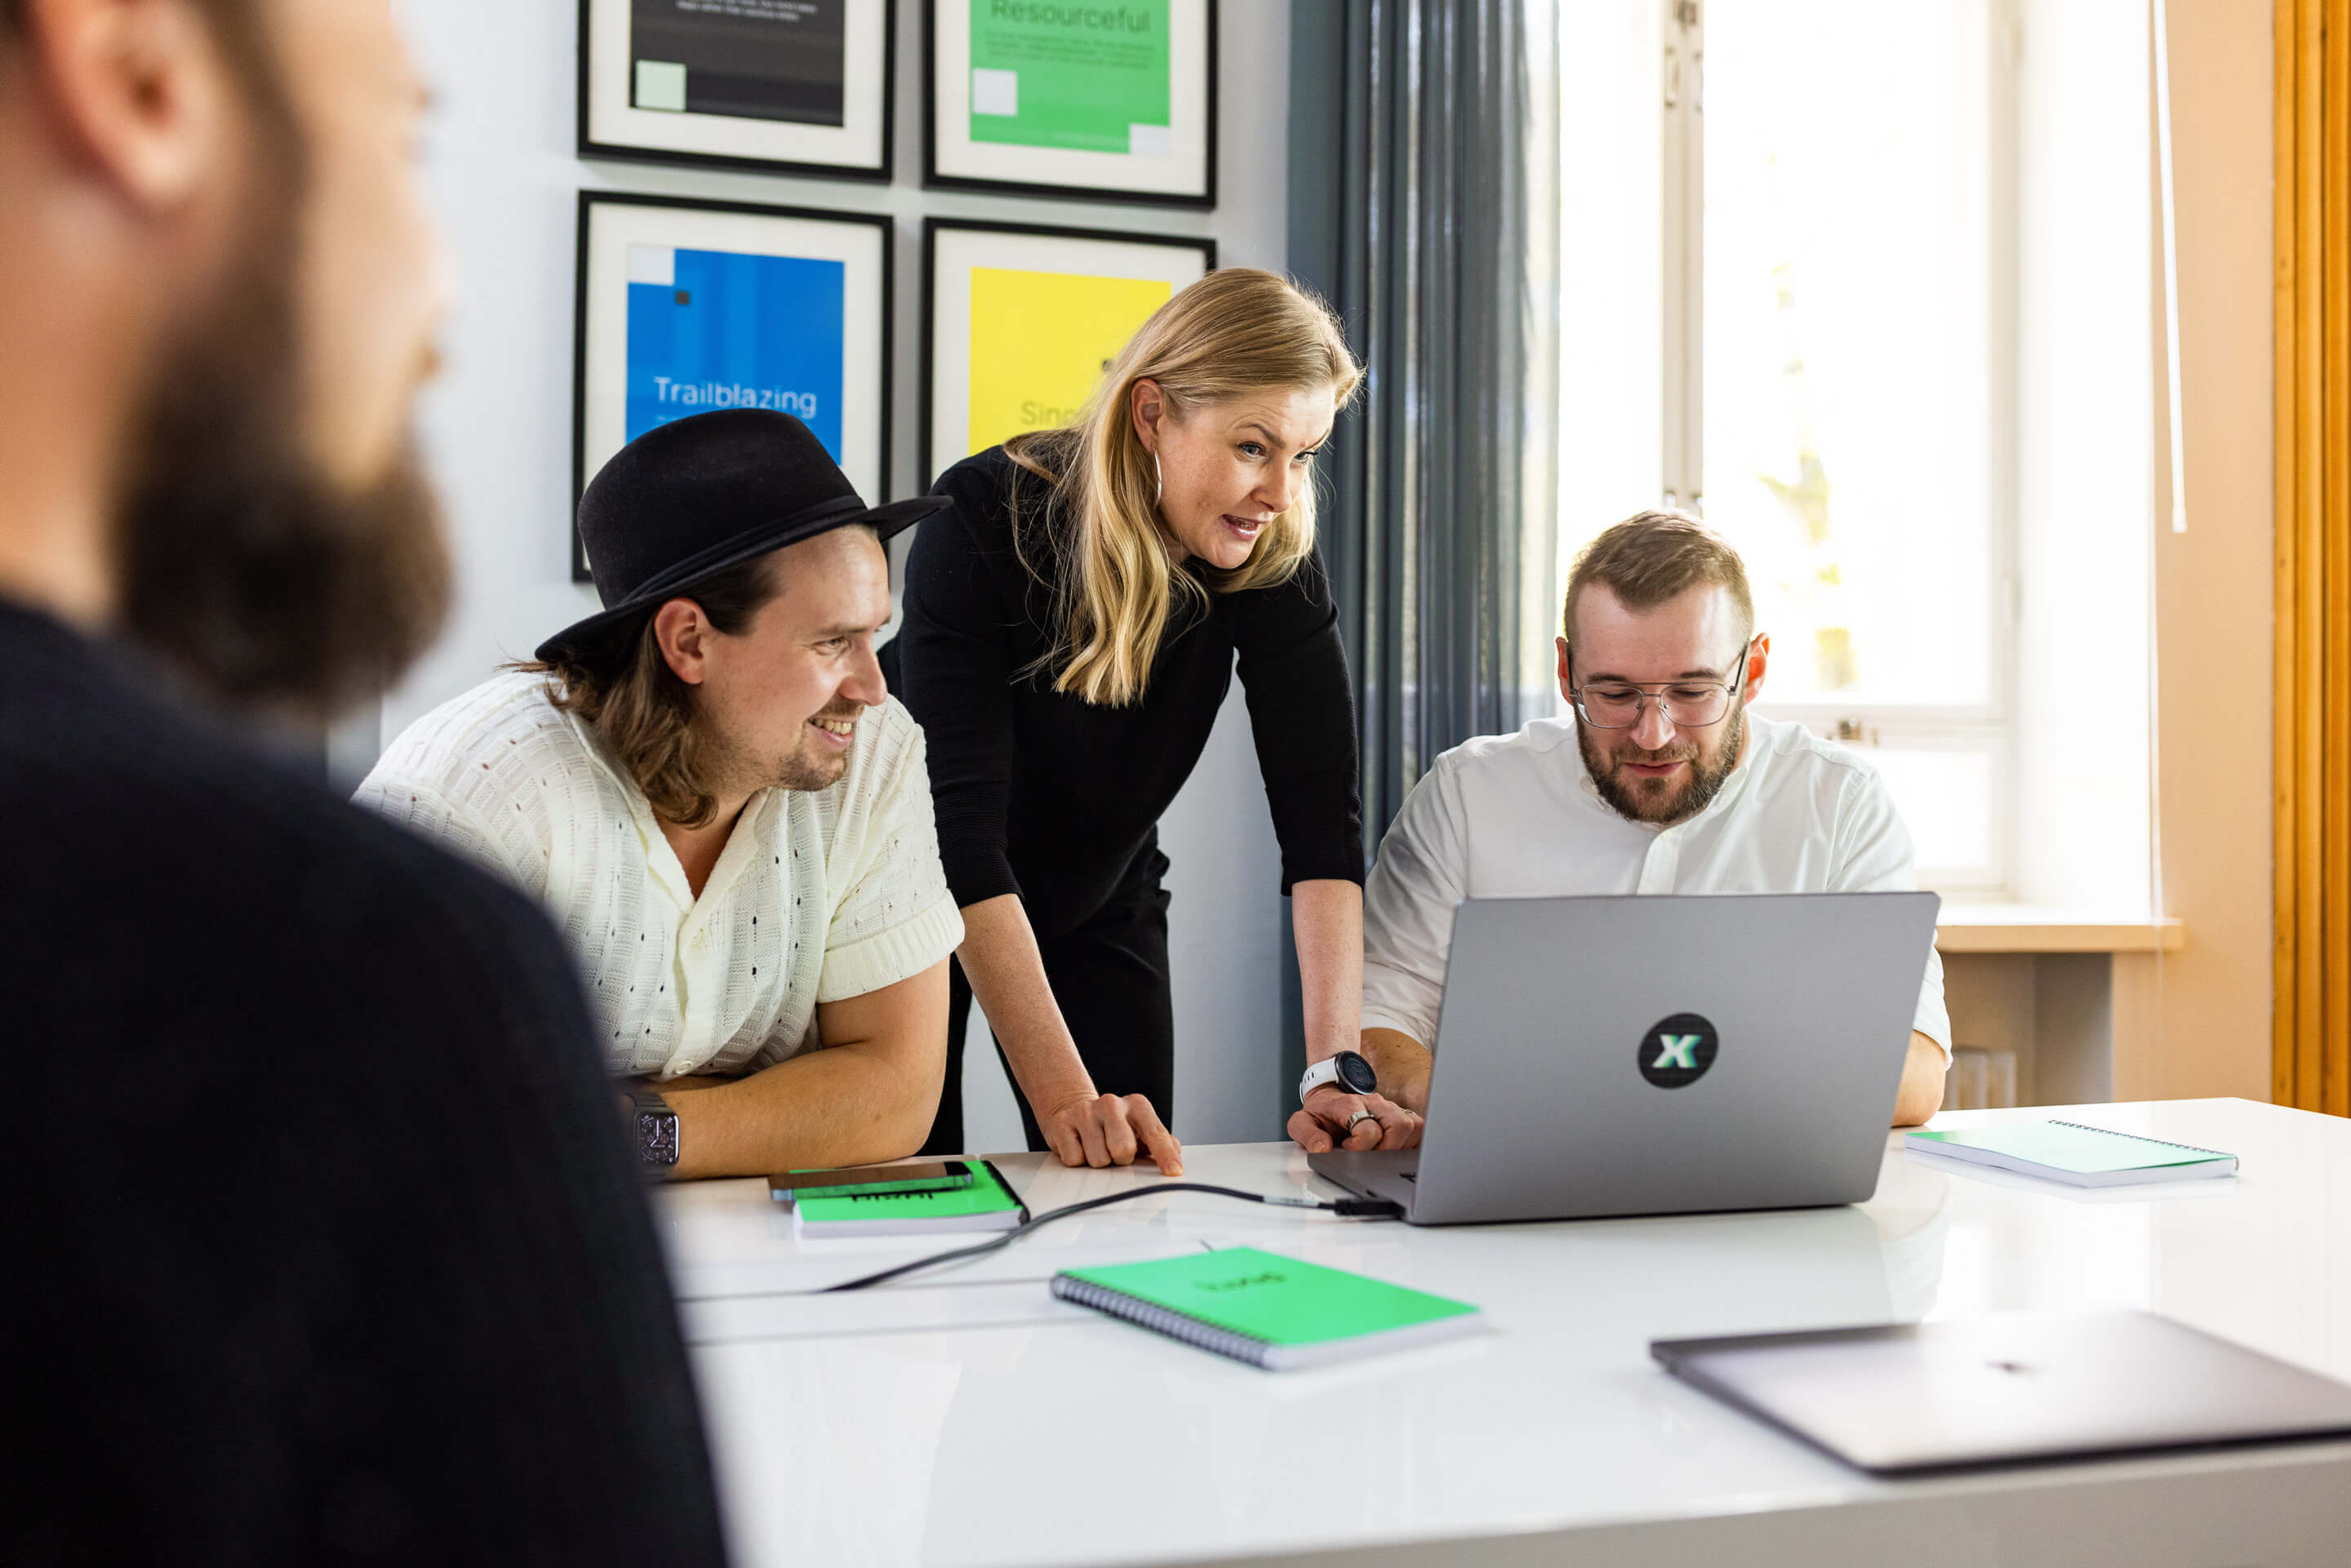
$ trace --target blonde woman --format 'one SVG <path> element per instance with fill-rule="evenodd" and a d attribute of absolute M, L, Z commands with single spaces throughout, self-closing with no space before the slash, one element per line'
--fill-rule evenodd
<path fill-rule="evenodd" d="M 1196 766 L 1238 666 L 1281 852 L 1280 886 L 1292 899 L 1310 1072 L 1292 1133 L 1310 1147 L 1409 1146 L 1419 1119 L 1378 1095 L 1347 1092 L 1358 1082 L 1363 868 L 1353 703 L 1328 581 L 1315 550 L 1312 460 L 1362 375 L 1326 308 L 1272 273 L 1233 268 L 1210 274 L 1162 306 L 1114 361 L 1075 424 L 1022 436 L 956 465 L 935 487 L 956 505 L 923 525 L 910 553 L 903 628 L 884 660 L 892 685 L 925 728 L 944 867 L 967 928 L 953 975 L 946 1086 L 928 1151 L 962 1150 L 961 1055 L 964 1027 L 976 993 L 1021 1095 L 1029 1144 L 1073 1165 L 1128 1164 L 1143 1154 L 1170 1176 L 1182 1169 L 1172 1118 L 1174 1029 L 1157 821 Z"/>

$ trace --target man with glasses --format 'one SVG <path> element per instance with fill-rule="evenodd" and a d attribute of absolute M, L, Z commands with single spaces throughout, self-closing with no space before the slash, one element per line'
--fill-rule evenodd
<path fill-rule="evenodd" d="M 1443 992 L 1454 905 L 1465 897 L 1889 891 L 1914 887 L 1912 844 L 1881 779 L 1858 755 L 1812 737 L 1801 725 L 1751 717 L 1747 710 L 1764 686 L 1771 640 L 1758 633 L 1743 563 L 1721 538 L 1684 514 L 1646 511 L 1606 530 L 1580 556 L 1570 577 L 1558 646 L 1560 684 L 1575 716 L 1531 722 L 1514 735 L 1477 738 L 1440 757 L 1405 801 L 1366 883 L 1363 1051 L 1376 1070 L 1380 1093 L 1425 1113 L 1433 1039 Z M 1941 1103 L 1949 1036 L 1939 959 L 1930 954 L 1893 1120 L 1902 1126 L 1925 1121 Z M 1311 1118 L 1296 1117 L 1290 1131 L 1311 1152 L 1330 1145 Z"/>

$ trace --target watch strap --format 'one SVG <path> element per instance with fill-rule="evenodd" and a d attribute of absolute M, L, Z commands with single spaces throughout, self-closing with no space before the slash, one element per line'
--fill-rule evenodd
<path fill-rule="evenodd" d="M 1325 1084 L 1337 1082 L 1335 1062 L 1329 1059 L 1320 1062 L 1310 1064 L 1300 1080 L 1298 1090 L 1300 1102 L 1302 1106 L 1313 1090 Z"/>

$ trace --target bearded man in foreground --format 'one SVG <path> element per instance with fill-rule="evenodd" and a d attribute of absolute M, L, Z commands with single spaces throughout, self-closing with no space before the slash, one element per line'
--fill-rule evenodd
<path fill-rule="evenodd" d="M 0 976 L 16 1114 L 0 1148 L 0 1404 L 17 1439 L 0 1475 L 0 1563 L 718 1563 L 723 1552 L 707 1458 L 661 1260 L 565 952 L 541 914 L 500 882 L 333 799 L 247 738 L 308 730 L 386 684 L 432 637 L 448 591 L 448 565 L 406 431 L 441 305 L 438 261 L 410 163 L 422 99 L 385 0 L 0 0 Z"/>

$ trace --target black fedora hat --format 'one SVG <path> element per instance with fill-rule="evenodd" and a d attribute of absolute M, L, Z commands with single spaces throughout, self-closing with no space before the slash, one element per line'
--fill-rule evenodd
<path fill-rule="evenodd" d="M 818 439 L 799 420 L 778 411 L 738 408 L 704 413 L 662 424 L 638 436 L 607 462 L 584 490 L 576 517 L 602 610 L 563 629 L 538 646 L 536 656 L 544 661 L 585 646 L 650 607 L 686 592 L 695 581 L 727 568 L 840 527 L 862 523 L 885 538 L 953 504 L 944 497 L 923 497 L 868 508 Z"/>

